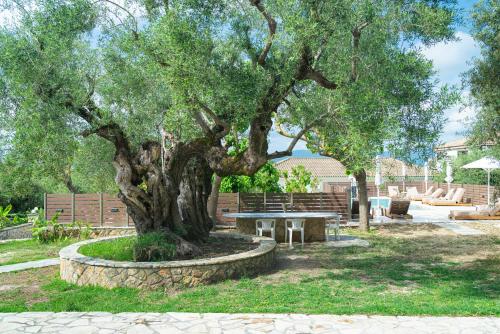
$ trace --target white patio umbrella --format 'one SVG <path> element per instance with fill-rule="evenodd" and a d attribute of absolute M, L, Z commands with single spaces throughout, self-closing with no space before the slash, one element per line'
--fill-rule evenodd
<path fill-rule="evenodd" d="M 448 192 L 450 189 L 450 185 L 453 180 L 452 173 L 452 171 L 453 173 L 451 164 L 448 160 L 446 163 L 446 176 L 445 180 L 448 184 Z"/>
<path fill-rule="evenodd" d="M 425 187 L 424 194 L 427 191 L 428 187 L 428 183 L 429 169 L 428 162 L 426 161 L 424 165 L 424 181 Z"/>
<path fill-rule="evenodd" d="M 490 175 L 492 170 L 500 168 L 500 161 L 494 158 L 490 157 L 485 157 L 465 165 L 461 167 L 463 168 L 470 169 L 482 169 L 487 171 L 488 181 L 488 186 L 487 190 L 488 194 L 487 199 L 488 197 L 488 205 L 491 205 L 490 196 Z"/>

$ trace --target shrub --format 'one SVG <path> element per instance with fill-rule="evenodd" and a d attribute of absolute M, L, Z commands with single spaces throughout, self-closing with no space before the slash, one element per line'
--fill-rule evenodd
<path fill-rule="evenodd" d="M 69 239 L 69 238 L 86 239 L 90 236 L 90 225 L 81 222 L 77 222 L 69 224 L 62 224 L 58 222 L 58 216 L 57 214 L 49 220 L 47 220 L 42 217 L 36 217 L 32 231 L 32 237 L 42 243 L 47 243 Z"/>
<path fill-rule="evenodd" d="M 10 205 L 8 205 L 4 207 L 0 206 L 0 229 L 4 228 L 18 225 L 23 224 L 28 222 L 28 218 L 21 216 L 17 214 L 10 214 L 10 213 L 12 209 L 12 205 L 8 204 Z"/>
<path fill-rule="evenodd" d="M 133 250 L 134 261 L 165 261 L 170 260 L 174 258 L 176 254 L 176 247 L 175 242 L 166 235 L 162 233 L 154 232 L 138 236 L 135 244 Z"/>

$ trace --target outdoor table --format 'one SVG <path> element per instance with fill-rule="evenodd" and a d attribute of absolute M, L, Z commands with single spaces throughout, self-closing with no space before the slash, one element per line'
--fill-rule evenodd
<path fill-rule="evenodd" d="M 232 218 L 236 218 L 237 229 L 242 233 L 256 235 L 256 220 L 265 219 L 274 219 L 276 222 L 275 232 L 277 242 L 286 242 L 285 237 L 285 221 L 288 219 L 305 219 L 304 232 L 305 242 L 322 241 L 326 241 L 326 236 L 325 231 L 326 227 L 330 228 L 331 224 L 326 225 L 326 220 L 334 220 L 335 222 L 333 228 L 337 236 L 340 226 L 340 221 L 341 215 L 335 212 L 326 212 L 245 212 L 224 214 L 225 217 Z M 294 241 L 300 241 L 299 236 L 298 235 L 294 236 Z"/>

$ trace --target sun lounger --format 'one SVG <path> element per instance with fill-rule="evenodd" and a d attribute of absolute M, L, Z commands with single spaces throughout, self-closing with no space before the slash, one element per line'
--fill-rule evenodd
<path fill-rule="evenodd" d="M 434 186 L 432 186 L 428 188 L 426 192 L 422 194 L 422 193 L 411 194 L 411 196 L 408 196 L 410 200 L 418 201 L 422 201 L 423 198 L 432 195 L 432 194 L 434 190 Z M 416 187 L 412 187 L 410 188 L 414 188 Z M 409 194 L 409 191 L 408 192 Z"/>
<path fill-rule="evenodd" d="M 417 188 L 418 187 L 407 187 L 406 190 L 406 199 L 411 200 L 414 196 L 418 196 L 419 194 Z"/>
<path fill-rule="evenodd" d="M 436 199 L 432 199 L 428 201 L 428 204 L 436 206 L 458 206 L 473 205 L 470 203 L 464 203 L 463 200 L 465 192 L 465 188 L 458 188 L 451 199 L 441 198 Z"/>
<path fill-rule="evenodd" d="M 383 213 L 386 216 L 393 219 L 398 219 L 396 218 L 405 219 L 412 219 L 413 217 L 412 215 L 408 214 L 408 210 L 410 205 L 410 201 L 406 200 L 391 200 L 391 202 L 389 208 L 385 209 Z"/>
<path fill-rule="evenodd" d="M 422 199 L 422 203 L 424 204 L 430 200 L 430 199 L 434 199 L 438 198 L 443 194 L 444 190 L 442 188 L 438 188 L 429 196 L 424 196 Z"/>
<path fill-rule="evenodd" d="M 397 186 L 388 186 L 388 196 L 392 198 L 393 197 L 399 197 L 400 195 L 399 187 Z"/>
<path fill-rule="evenodd" d="M 468 211 L 454 210 L 450 211 L 449 218 L 457 220 L 500 220 L 500 203 L 496 203 L 495 207 L 489 209 L 481 208 L 478 210 L 472 211 Z"/>

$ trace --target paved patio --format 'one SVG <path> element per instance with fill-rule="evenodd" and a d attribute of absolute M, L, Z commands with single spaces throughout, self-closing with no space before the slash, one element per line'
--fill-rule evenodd
<path fill-rule="evenodd" d="M 442 334 L 455 333 L 474 333 L 481 334 L 500 333 L 500 318 L 488 317 L 414 317 L 372 316 L 356 315 L 352 316 L 334 315 L 272 314 L 209 314 L 187 313 L 120 313 L 116 314 L 95 312 L 89 313 L 15 313 L 0 314 L 0 332 L 4 334 L 25 333 L 59 333 L 70 334 L 83 333 L 87 334 L 96 333 L 102 334 L 123 333 L 151 334 L 158 333 L 174 334 L 181 333 L 205 333 L 210 334 L 223 333 L 227 334 L 248 333 L 284 333 L 288 334 L 297 333 L 348 333 L 352 334 L 361 333 L 399 333 L 403 334 L 420 333 L 438 333 Z"/>

